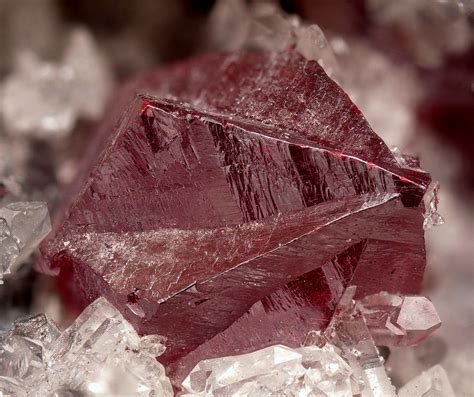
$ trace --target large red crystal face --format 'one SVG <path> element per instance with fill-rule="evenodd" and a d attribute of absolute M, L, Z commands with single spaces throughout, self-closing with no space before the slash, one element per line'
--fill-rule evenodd
<path fill-rule="evenodd" d="M 269 343 L 300 344 L 306 330 L 325 328 L 345 287 L 355 283 L 361 296 L 381 291 L 415 293 L 419 289 L 425 264 L 422 198 L 430 177 L 422 171 L 402 168 L 341 89 L 329 78 L 318 64 L 291 53 L 245 53 L 209 56 L 167 68 L 146 76 L 124 90 L 125 97 L 134 89 L 154 96 L 137 96 L 116 128 L 101 136 L 102 152 L 79 181 L 76 196 L 52 237 L 41 247 L 47 264 L 70 276 L 78 295 L 89 301 L 103 294 L 143 333 L 156 333 L 168 337 L 166 354 L 159 358 L 171 366 L 193 351 L 226 353 L 240 352 Z M 244 344 L 234 337 L 242 326 L 252 334 Z M 304 327 L 292 333 L 299 321 Z"/>

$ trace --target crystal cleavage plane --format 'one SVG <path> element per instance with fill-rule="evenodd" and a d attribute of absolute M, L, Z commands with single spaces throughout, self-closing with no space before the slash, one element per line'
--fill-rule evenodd
<path fill-rule="evenodd" d="M 325 329 L 346 286 L 357 285 L 357 298 L 383 291 L 406 294 L 419 293 L 425 264 L 423 198 L 431 177 L 422 170 L 401 166 L 340 87 L 326 75 L 320 65 L 290 50 L 283 52 L 244 52 L 199 57 L 144 75 L 124 88 L 117 97 L 86 160 L 82 172 L 71 189 L 67 211 L 55 220 L 54 231 L 42 246 L 43 260 L 39 270 L 57 275 L 80 307 L 104 295 L 141 334 L 159 334 L 167 338 L 166 351 L 159 359 L 168 369 L 210 340 L 242 320 L 252 331 L 261 317 L 269 316 L 261 331 L 269 340 L 260 339 L 257 332 L 249 332 L 247 344 L 234 347 L 241 354 L 279 343 L 298 348 L 304 340 L 303 332 L 289 335 L 308 319 L 304 329 Z M 221 338 L 227 349 L 233 349 L 233 339 Z M 126 112 L 120 115 L 129 99 L 134 98 Z M 207 358 L 205 348 L 199 360 Z"/>

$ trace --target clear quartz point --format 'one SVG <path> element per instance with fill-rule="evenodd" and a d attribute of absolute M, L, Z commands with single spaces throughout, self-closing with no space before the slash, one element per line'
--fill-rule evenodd
<path fill-rule="evenodd" d="M 410 381 L 399 390 L 398 397 L 455 397 L 454 392 L 445 370 L 439 365 L 436 365 L 416 377 Z"/>
<path fill-rule="evenodd" d="M 163 366 L 154 358 L 165 350 L 157 336 L 141 338 L 115 307 L 104 298 L 99 298 L 85 309 L 72 325 L 60 334 L 56 326 L 43 315 L 36 316 L 16 322 L 8 334 L 0 334 L 0 391 L 15 390 L 16 395 L 23 395 L 28 397 L 77 395 L 86 396 L 115 396 L 119 395 L 150 396 L 173 396 L 171 384 L 165 374 Z"/>
<path fill-rule="evenodd" d="M 223 357 L 204 360 L 199 363 L 184 380 L 182 385 L 185 391 L 181 396 L 273 396 L 277 395 L 292 396 L 323 396 L 346 397 L 352 396 L 350 381 L 351 369 L 331 346 L 320 347 L 310 346 L 294 349 L 281 345 L 275 345 L 253 352 L 237 356 Z"/>

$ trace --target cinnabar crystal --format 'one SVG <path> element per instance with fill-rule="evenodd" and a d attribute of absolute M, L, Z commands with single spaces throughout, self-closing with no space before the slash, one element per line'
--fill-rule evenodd
<path fill-rule="evenodd" d="M 64 216 L 57 219 L 55 232 L 42 246 L 47 271 L 56 269 L 68 276 L 79 298 L 91 301 L 101 295 L 109 299 L 140 332 L 167 336 L 167 350 L 159 359 L 169 366 L 207 342 L 226 344 L 225 349 L 210 347 L 224 354 L 261 347 L 263 341 L 252 334 L 244 348 L 237 339 L 218 336 L 229 335 L 258 310 L 269 318 L 248 328 L 254 333 L 259 323 L 271 343 L 297 343 L 302 335 L 274 325 L 299 313 L 302 323 L 320 313 L 321 319 L 301 328 L 324 328 L 330 320 L 335 305 L 346 285 L 357 285 L 359 297 L 381 291 L 415 293 L 419 290 L 425 263 L 422 197 L 431 178 L 420 170 L 400 167 L 389 149 L 373 131 L 350 99 L 324 72 L 318 64 L 290 51 L 282 53 L 239 53 L 200 57 L 147 74 L 123 89 L 100 136 L 74 189 L 73 198 Z M 133 92 L 139 92 L 116 127 L 109 121 Z"/>

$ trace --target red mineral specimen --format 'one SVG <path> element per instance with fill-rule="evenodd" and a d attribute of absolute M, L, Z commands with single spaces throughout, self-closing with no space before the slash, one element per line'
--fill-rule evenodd
<path fill-rule="evenodd" d="M 256 336 L 258 324 L 262 325 L 261 335 L 273 343 L 298 342 L 302 335 L 291 336 L 291 330 L 277 325 L 302 319 L 302 330 L 326 327 L 342 291 L 349 284 L 357 284 L 359 296 L 385 291 L 415 294 L 419 289 L 425 264 L 422 197 L 431 178 L 422 171 L 400 167 L 388 148 L 372 130 L 349 98 L 324 72 L 318 64 L 290 51 L 282 53 L 237 53 L 226 55 L 211 55 L 181 63 L 146 75 L 125 89 L 117 106 L 134 91 L 147 95 L 137 95 L 116 128 L 105 129 L 99 140 L 101 152 L 78 181 L 74 198 L 65 216 L 59 219 L 53 236 L 41 246 L 47 270 L 55 269 L 70 277 L 78 297 L 90 301 L 102 294 L 115 304 L 140 332 L 167 336 L 167 351 L 159 359 L 170 366 L 205 343 L 229 344 L 225 354 L 262 345 L 265 341 Z M 236 333 L 244 322 L 252 335 L 247 344 L 229 341 Z M 253 319 L 265 314 L 269 317 L 257 323 Z"/>

